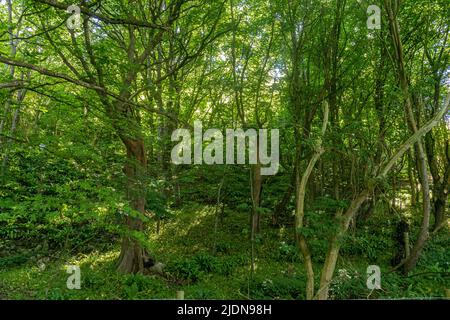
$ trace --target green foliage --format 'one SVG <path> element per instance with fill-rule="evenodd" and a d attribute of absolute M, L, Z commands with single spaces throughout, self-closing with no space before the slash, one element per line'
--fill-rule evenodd
<path fill-rule="evenodd" d="M 180 171 L 178 181 L 180 188 L 180 201 L 185 202 L 194 199 L 199 203 L 217 205 L 217 200 L 219 187 L 222 182 L 220 201 L 225 204 L 230 208 L 235 208 L 240 211 L 248 211 L 251 207 L 251 201 L 248 197 L 250 190 L 248 179 L 248 168 L 241 166 L 219 166 L 196 166 L 189 168 L 184 168 Z"/>
<path fill-rule="evenodd" d="M 396 17 L 401 34 L 394 34 L 384 18 L 382 32 L 367 30 L 366 1 L 322 1 L 310 6 L 310 0 L 164 1 L 165 5 L 156 5 L 151 1 L 86 1 L 83 28 L 71 33 L 65 23 L 69 15 L 51 1 L 2 1 L 0 8 L 0 264 L 0 298 L 63 299 L 107 298 L 118 299 L 173 298 L 176 290 L 185 288 L 188 298 L 239 298 L 304 299 L 305 275 L 302 257 L 294 243 L 296 234 L 301 234 L 307 241 L 317 277 L 335 236 L 341 246 L 331 289 L 331 298 L 442 297 L 448 286 L 450 243 L 447 225 L 437 236 L 430 237 L 412 274 L 388 273 L 393 256 L 401 259 L 402 232 L 397 230 L 398 221 L 409 221 L 411 246 L 417 240 L 424 214 L 418 182 L 429 180 L 432 203 L 441 197 L 448 212 L 446 174 L 448 170 L 448 115 L 422 138 L 429 177 L 420 177 L 417 162 L 424 155 L 410 147 L 383 177 L 378 174 L 412 133 L 411 121 L 420 127 L 435 117 L 448 91 L 450 60 L 448 54 L 448 0 L 399 1 Z M 279 172 L 274 176 L 262 176 L 261 190 L 255 190 L 258 164 L 175 165 L 171 162 L 172 134 L 176 128 L 190 128 L 195 120 L 201 120 L 205 129 L 279 129 Z M 167 265 L 167 275 L 117 275 L 115 264 L 123 237 L 130 238 Z M 320 143 L 324 149 L 306 184 L 304 225 L 295 231 L 294 216 L 299 182 Z M 64 264 L 79 262 L 83 274 L 82 291 L 69 291 L 65 286 Z M 369 292 L 365 286 L 365 269 L 369 263 L 381 265 L 383 290 Z M 343 214 L 359 195 L 368 193 L 346 232 L 342 233 Z M 261 233 L 251 237 L 250 213 L 260 214 Z M 330 107 L 328 129 L 321 135 L 325 101 Z M 401 40 L 404 57 L 394 50 L 392 40 Z M 410 116 L 405 101 L 411 101 L 413 120 Z M 260 202 L 255 205 L 254 191 L 260 191 Z M 149 18 L 161 28 L 147 25 Z M 210 144 L 204 138 L 201 148 Z"/>
<path fill-rule="evenodd" d="M 163 282 L 138 274 L 134 275 L 125 276 L 123 282 L 123 299 L 145 299 L 150 296 L 148 295 L 153 296 L 159 292 L 163 292 L 167 290 Z"/>
<path fill-rule="evenodd" d="M 367 289 L 366 282 L 366 278 L 365 271 L 361 273 L 355 270 L 350 270 L 343 268 L 341 269 L 337 269 L 330 288 L 330 292 L 331 298 L 336 300 L 345 299 L 358 299 L 365 298 L 364 295 L 368 295 L 371 291 Z"/>
<path fill-rule="evenodd" d="M 303 295 L 304 291 L 304 287 L 305 283 L 303 279 L 287 277 L 276 277 L 272 278 L 267 278 L 255 279 L 251 282 L 250 287 L 251 295 L 253 299 L 301 299 Z"/>
<path fill-rule="evenodd" d="M 207 253 L 211 243 L 206 237 L 200 238 L 195 243 L 203 249 L 191 255 L 186 255 L 186 249 L 181 245 L 174 246 L 173 243 L 185 243 L 185 238 L 171 232 L 169 228 L 166 236 L 175 242 L 166 241 L 152 250 L 159 256 L 163 256 L 167 266 L 165 270 L 167 277 L 140 275 L 120 275 L 115 272 L 115 260 L 119 253 L 119 247 L 109 245 L 110 251 L 101 252 L 93 251 L 75 256 L 71 255 L 58 258 L 49 257 L 50 251 L 43 248 L 34 250 L 22 250 L 14 254 L 0 255 L 1 280 L 0 285 L 0 296 L 12 299 L 132 299 L 174 298 L 176 290 L 184 290 L 186 298 L 217 299 L 230 298 L 241 299 L 249 293 L 252 299 L 305 299 L 304 292 L 306 278 L 301 259 L 293 258 L 297 249 L 287 239 L 274 243 L 277 232 L 269 229 L 270 242 L 266 239 L 259 244 L 256 263 L 257 267 L 252 279 L 249 270 L 249 257 L 234 249 L 242 246 L 242 237 L 231 221 L 223 226 L 230 237 L 224 242 L 228 253 L 215 256 Z M 407 277 L 398 272 L 388 272 L 389 267 L 383 267 L 390 257 L 389 253 L 379 257 L 382 268 L 381 281 L 382 290 L 369 290 L 366 286 L 366 269 L 368 264 L 374 264 L 374 261 L 344 250 L 341 258 L 338 263 L 331 287 L 331 299 L 362 299 L 443 297 L 448 286 L 448 235 L 442 234 L 429 243 L 416 270 Z M 65 264 L 81 265 L 82 282 L 82 290 L 67 290 L 66 285 L 67 274 L 64 268 Z M 190 221 L 196 221 L 197 217 L 188 210 L 183 210 L 170 224 L 177 230 Z M 209 225 L 204 224 L 201 233 L 207 232 Z M 0 253 L 4 250 L 10 245 L 3 244 L 0 248 Z M 364 232 L 359 236 L 357 232 L 354 237 L 367 237 Z M 345 245 L 352 246 L 352 241 L 348 240 Z M 316 271 L 320 268 L 321 264 L 315 264 Z M 46 264 L 41 270 L 41 260 Z"/>
<path fill-rule="evenodd" d="M 183 258 L 171 263 L 167 266 L 166 271 L 178 278 L 195 282 L 208 275 L 212 274 L 216 274 L 224 276 L 231 276 L 236 268 L 244 262 L 241 256 L 233 257 L 227 257 L 225 256 L 220 258 L 204 253 L 198 253 L 189 258 Z"/>
<path fill-rule="evenodd" d="M 206 273 L 216 272 L 218 269 L 218 262 L 216 258 L 212 256 L 202 253 L 195 255 L 193 259 L 197 265 L 198 265 L 200 270 Z"/>
<path fill-rule="evenodd" d="M 213 299 L 216 293 L 214 292 L 216 291 L 207 288 L 203 288 L 199 287 L 191 291 L 190 294 L 189 298 L 194 299 L 204 300 L 209 299 Z"/>
<path fill-rule="evenodd" d="M 31 246 L 36 243 L 44 243 L 52 249 L 77 247 L 88 243 L 99 237 L 110 238 L 114 236 L 115 226 L 111 225 L 113 213 L 123 200 L 119 194 L 113 188 L 99 185 L 97 178 L 78 171 L 75 166 L 69 162 L 52 157 L 40 150 L 29 150 L 25 153 L 19 151 L 10 155 L 15 162 L 8 177 L 16 180 L 9 180 L 0 187 L 0 193 L 4 195 L 0 200 L 0 237 L 6 240 L 19 241 L 22 245 Z"/>
<path fill-rule="evenodd" d="M 216 246 L 216 252 L 219 254 L 225 254 L 229 253 L 232 247 L 232 245 L 230 243 L 221 241 L 222 242 L 217 243 Z"/>
<path fill-rule="evenodd" d="M 164 186 L 161 182 L 157 181 L 150 181 L 148 188 L 147 186 L 146 206 L 146 210 L 150 211 L 158 219 L 162 220 L 171 218 L 174 215 L 169 211 L 168 201 L 164 194 L 163 190 Z"/>
<path fill-rule="evenodd" d="M 277 260 L 278 259 L 282 261 L 293 262 L 298 262 L 300 259 L 299 250 L 295 245 L 289 244 L 283 241 L 284 242 L 281 242 L 278 248 Z"/>
<path fill-rule="evenodd" d="M 15 266 L 20 266 L 24 264 L 29 260 L 30 256 L 29 254 L 19 254 L 15 255 L 12 255 L 4 257 L 0 257 L 0 269 L 4 269 Z"/>
<path fill-rule="evenodd" d="M 389 229 L 383 227 L 381 233 L 370 231 L 367 227 L 360 230 L 357 234 L 349 235 L 345 240 L 341 252 L 349 256 L 356 256 L 363 257 L 372 262 L 381 261 L 391 255 L 395 252 L 395 247 L 391 240 L 392 234 Z"/>
<path fill-rule="evenodd" d="M 204 274 L 199 265 L 194 259 L 181 259 L 168 264 L 166 268 L 166 272 L 173 275 L 178 278 L 195 282 L 199 280 Z"/>

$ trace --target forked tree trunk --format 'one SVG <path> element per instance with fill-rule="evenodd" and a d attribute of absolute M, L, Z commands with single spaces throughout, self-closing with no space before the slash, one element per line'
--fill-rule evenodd
<path fill-rule="evenodd" d="M 322 300 L 328 299 L 329 292 L 329 288 L 335 268 L 340 249 L 342 236 L 344 236 L 348 229 L 351 219 L 355 216 L 361 205 L 373 191 L 376 185 L 376 181 L 384 180 L 392 169 L 394 165 L 404 154 L 408 150 L 433 128 L 437 125 L 441 119 L 450 109 L 450 94 L 448 94 L 443 107 L 433 118 L 424 125 L 402 144 L 386 163 L 380 173 L 372 181 L 365 190 L 361 191 L 357 197 L 352 202 L 346 212 L 343 216 L 338 215 L 339 220 L 342 221 L 336 236 L 332 238 L 322 272 L 319 290 L 316 295 L 317 299 Z"/>
<path fill-rule="evenodd" d="M 131 208 L 143 214 L 145 213 L 146 196 L 146 190 L 144 180 L 147 162 L 144 144 L 141 138 L 135 139 L 127 137 L 122 139 L 127 149 L 127 161 L 124 167 L 124 171 L 127 179 L 127 197 L 130 202 Z M 144 250 L 137 240 L 130 235 L 125 234 L 123 238 L 122 243 L 121 251 L 118 262 L 118 272 L 123 273 L 135 273 L 142 272 L 144 268 Z M 125 222 L 129 232 L 139 231 L 143 230 L 143 221 L 137 217 L 127 216 Z"/>

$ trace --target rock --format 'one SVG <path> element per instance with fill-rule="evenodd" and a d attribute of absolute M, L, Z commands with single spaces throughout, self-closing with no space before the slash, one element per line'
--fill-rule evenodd
<path fill-rule="evenodd" d="M 150 272 L 159 274 L 163 274 L 163 270 L 165 266 L 166 265 L 160 262 L 157 262 L 157 263 L 153 265 L 153 266 L 148 269 Z"/>

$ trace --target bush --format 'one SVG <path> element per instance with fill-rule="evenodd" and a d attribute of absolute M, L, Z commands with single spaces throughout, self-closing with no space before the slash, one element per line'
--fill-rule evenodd
<path fill-rule="evenodd" d="M 232 258 L 228 257 L 218 258 L 205 253 L 199 253 L 190 258 L 181 259 L 169 264 L 166 268 L 166 271 L 178 278 L 195 282 L 199 280 L 203 275 L 214 273 L 226 276 L 232 275 L 236 267 L 242 264 L 242 258 L 238 257 Z"/>
<path fill-rule="evenodd" d="M 296 262 L 299 261 L 299 254 L 298 249 L 295 245 L 287 244 L 285 241 L 281 242 L 278 248 L 276 259 L 280 261 L 292 262 Z"/>
<path fill-rule="evenodd" d="M 208 254 L 201 253 L 194 256 L 193 261 L 198 264 L 199 268 L 202 272 L 209 273 L 213 273 L 218 271 L 219 267 L 219 265 L 217 260 L 218 259 L 213 256 L 208 255 Z"/>
<path fill-rule="evenodd" d="M 231 246 L 232 247 L 230 243 L 222 242 L 218 242 L 216 245 L 216 252 L 219 253 L 227 253 L 231 250 Z"/>
<path fill-rule="evenodd" d="M 250 285 L 252 299 L 304 299 L 304 293 L 305 283 L 304 279 L 302 279 L 295 277 L 276 277 L 271 279 L 267 278 L 263 279 L 255 279 Z M 246 291 L 245 287 L 242 289 Z"/>
<path fill-rule="evenodd" d="M 216 294 L 213 290 L 206 288 L 202 288 L 201 287 L 193 289 L 189 295 L 189 298 L 201 300 L 212 299 L 216 298 Z"/>
<path fill-rule="evenodd" d="M 358 271 L 343 269 L 338 269 L 333 278 L 332 282 L 330 286 L 330 298 L 335 300 L 346 299 L 358 299 L 367 298 L 368 294 L 370 294 L 370 290 L 367 289 L 366 280 L 366 275 L 362 276 Z"/>
<path fill-rule="evenodd" d="M 16 255 L 8 256 L 0 258 L 0 269 L 15 266 L 20 266 L 28 262 L 29 258 L 30 258 L 30 254 L 18 254 Z"/>
<path fill-rule="evenodd" d="M 48 248 L 57 250 L 78 247 L 85 247 L 88 242 L 98 242 L 99 235 L 105 236 L 105 240 L 110 240 L 114 233 L 113 213 L 117 208 L 119 203 L 124 202 L 121 195 L 116 189 L 102 184 L 105 176 L 85 170 L 81 170 L 70 161 L 59 158 L 40 150 L 29 149 L 11 151 L 11 159 L 8 173 L 3 178 L 0 188 L 0 238 L 13 241 L 23 247 L 28 248 L 45 243 Z"/>
<path fill-rule="evenodd" d="M 123 284 L 123 288 L 122 297 L 126 299 L 146 299 L 158 297 L 157 296 L 162 293 L 163 294 L 167 291 L 167 287 L 164 280 L 143 275 L 139 274 L 135 274 L 126 276 Z"/>
<path fill-rule="evenodd" d="M 167 265 L 166 270 L 168 273 L 180 279 L 188 280 L 193 282 L 197 281 L 202 277 L 203 273 L 200 268 L 199 264 L 194 259 L 184 259 L 178 260 L 174 262 Z"/>

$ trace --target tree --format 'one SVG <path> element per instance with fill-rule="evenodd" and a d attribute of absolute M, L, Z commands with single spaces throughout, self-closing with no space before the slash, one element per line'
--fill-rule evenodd
<path fill-rule="evenodd" d="M 145 204 L 147 168 L 147 157 L 141 120 L 143 111 L 159 113 L 176 121 L 176 117 L 169 113 L 149 107 L 139 101 L 140 83 L 149 59 L 156 54 L 160 43 L 169 35 L 176 31 L 178 22 L 182 19 L 189 19 L 192 11 L 198 12 L 197 6 L 185 7 L 187 1 L 154 2 L 134 1 L 135 5 L 130 7 L 125 4 L 114 4 L 109 7 L 98 4 L 85 4 L 81 6 L 82 22 L 82 35 L 69 29 L 69 37 L 63 28 L 53 29 L 46 26 L 43 21 L 55 21 L 54 16 L 49 16 L 47 12 L 37 15 L 34 38 L 42 34 L 48 45 L 59 57 L 64 71 L 58 72 L 30 63 L 20 61 L 11 57 L 0 56 L 0 61 L 10 65 L 35 71 L 49 77 L 58 78 L 75 85 L 94 91 L 115 131 L 126 149 L 126 159 L 123 170 L 127 178 L 126 187 L 126 196 L 135 212 L 123 217 L 128 230 L 124 235 L 117 269 L 124 273 L 142 272 L 145 253 L 141 243 L 136 238 L 136 233 L 143 230 L 143 222 L 141 217 L 145 212 Z M 169 63 L 168 72 L 152 79 L 154 83 L 161 82 L 196 58 L 217 36 L 215 32 L 220 16 L 222 4 L 204 6 L 208 9 L 198 24 L 183 32 L 186 40 L 176 41 L 176 53 L 180 55 L 173 66 L 173 57 L 158 61 Z M 68 9 L 66 5 L 59 1 L 39 1 L 45 7 L 52 7 L 59 11 Z M 189 41 L 198 27 L 204 27 L 208 21 L 208 28 L 193 43 Z M 107 13 L 112 9 L 120 18 L 116 19 Z M 108 47 L 115 47 L 114 56 L 109 56 Z M 43 7 L 35 4 L 36 9 Z"/>

